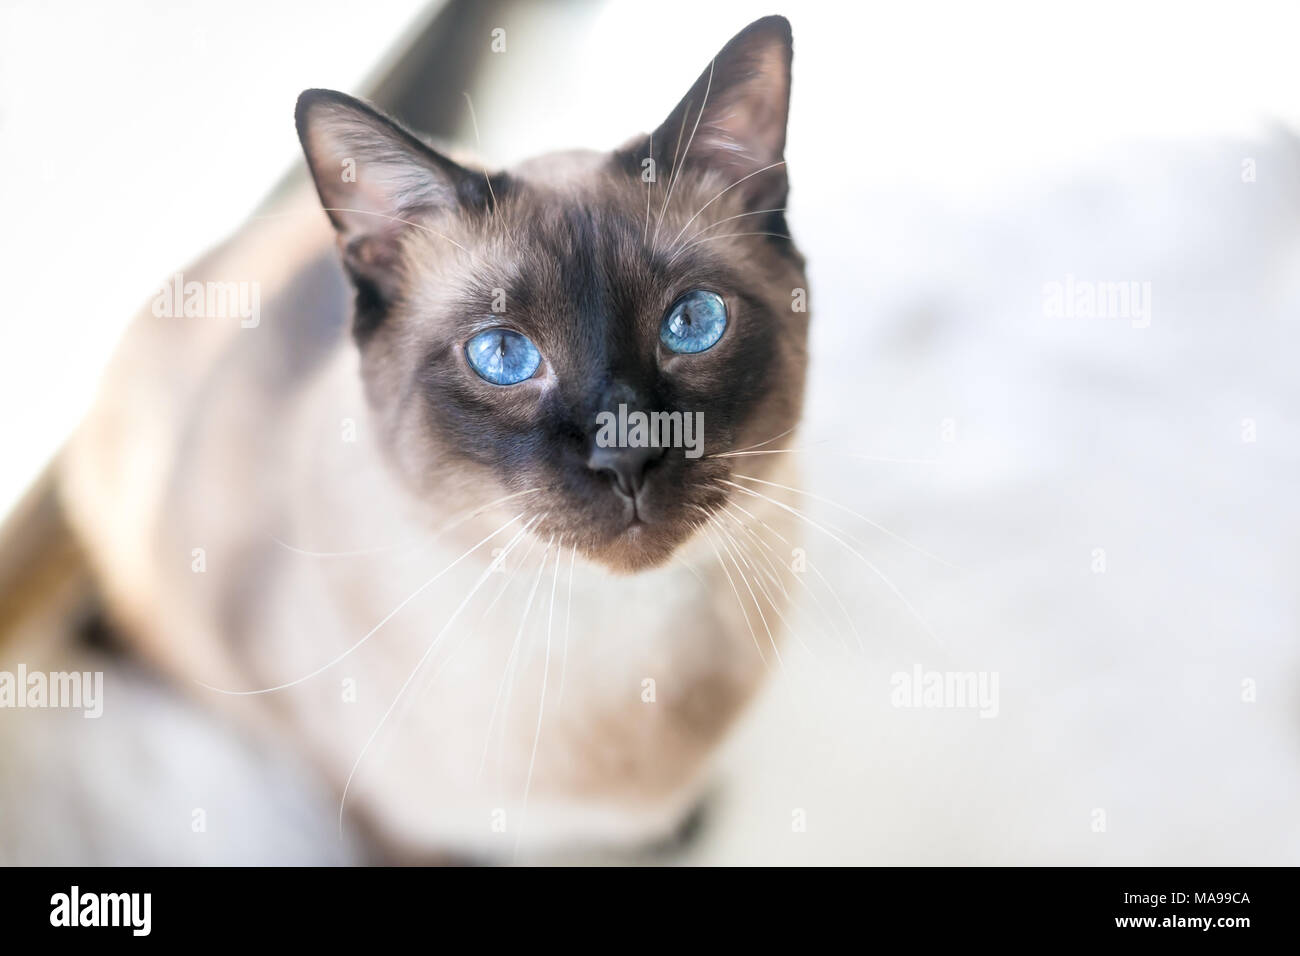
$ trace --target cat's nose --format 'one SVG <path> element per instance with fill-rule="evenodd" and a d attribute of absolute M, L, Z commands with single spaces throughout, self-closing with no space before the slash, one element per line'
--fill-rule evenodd
<path fill-rule="evenodd" d="M 608 473 L 617 489 L 627 497 L 635 499 L 644 486 L 647 472 L 651 465 L 665 454 L 666 448 L 651 446 L 625 447 L 604 447 L 597 445 L 593 449 L 587 461 L 588 468 L 599 473 Z"/>

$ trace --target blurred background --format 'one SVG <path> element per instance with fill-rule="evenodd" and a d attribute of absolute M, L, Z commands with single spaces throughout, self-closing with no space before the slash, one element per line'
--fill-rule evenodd
<path fill-rule="evenodd" d="M 28 3 L 0 3 L 0 199 L 5 290 L 0 385 L 6 443 L 0 463 L 0 511 L 13 507 L 83 413 L 116 338 L 159 283 L 239 227 L 286 178 L 303 175 L 291 110 L 303 87 L 330 87 L 373 97 L 416 126 L 503 165 L 548 148 L 611 147 L 658 124 L 721 45 L 752 18 L 780 11 L 793 21 L 795 56 L 789 144 L 790 226 L 809 262 L 813 324 L 808 416 L 797 442 L 808 489 L 918 544 L 940 562 L 823 501 L 809 506 L 818 520 L 851 529 L 893 586 L 814 532 L 807 548 L 845 602 L 867 650 L 849 655 L 816 640 L 778 676 L 724 754 L 716 801 L 685 862 L 988 863 L 1300 863 L 1300 535 L 1300 396 L 1295 373 L 1300 317 L 1300 64 L 1296 56 L 1290 3 L 840 4 L 559 2 Z M 177 700 L 177 734 L 191 758 L 169 764 L 182 790 L 226 786 L 248 825 L 198 850 L 139 841 L 142 850 L 202 861 L 348 858 L 333 836 L 329 807 Z M 893 707 L 890 676 L 914 667 L 999 674 L 999 715 Z M 1150 322 L 1053 314 L 1048 289 L 1068 281 L 1147 284 Z M 154 808 L 95 805 L 94 765 L 112 763 L 118 728 L 96 742 L 78 807 L 36 809 L 10 784 L 0 814 L 67 812 L 124 831 Z M 41 751 L 32 736 L 8 734 L 1 762 Z M 41 861 L 40 845 L 10 844 L 9 860 Z M 496 27 L 506 29 L 506 52 L 489 49 Z M 795 622 L 818 634 L 816 607 Z"/>

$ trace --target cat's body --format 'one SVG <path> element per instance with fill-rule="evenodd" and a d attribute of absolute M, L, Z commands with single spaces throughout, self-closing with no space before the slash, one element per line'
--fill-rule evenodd
<path fill-rule="evenodd" d="M 788 94 L 789 28 L 762 20 L 741 51 L 742 68 L 711 92 L 730 112 L 691 127 L 705 102 L 689 96 L 672 120 L 686 135 L 685 150 L 645 185 L 636 175 L 638 151 L 546 157 L 495 178 L 495 190 L 483 207 L 462 193 L 493 183 L 478 176 L 457 186 L 469 211 L 386 215 L 411 229 L 356 240 L 357 225 L 336 212 L 346 270 L 340 267 L 329 224 L 305 192 L 287 199 L 184 276 L 185 283 L 254 280 L 260 290 L 260 322 L 246 329 L 236 318 L 160 316 L 148 310 L 128 332 L 98 403 L 63 458 L 63 499 L 117 621 L 143 653 L 201 697 L 255 728 L 273 726 L 297 741 L 352 811 L 398 853 L 507 854 L 517 844 L 530 847 L 648 843 L 670 833 L 698 799 L 710 752 L 776 662 L 785 589 L 774 573 L 788 554 L 765 552 L 742 525 L 758 521 L 792 547 L 792 516 L 777 506 L 730 490 L 727 460 L 713 455 L 778 438 L 797 421 L 807 313 L 789 310 L 791 291 L 804 287 L 801 259 L 781 237 L 754 235 L 774 222 L 781 229 L 785 176 L 765 192 L 733 187 L 743 177 L 757 187 L 773 174 L 723 135 L 739 100 L 726 101 L 727 84 L 743 90 L 765 57 L 784 70 L 780 95 Z M 569 423 L 549 436 L 521 418 L 570 414 L 575 421 L 617 400 L 694 411 L 702 389 L 728 392 L 704 406 L 707 455 L 663 457 L 660 501 L 644 494 L 647 525 L 622 531 L 580 457 L 574 463 L 541 460 L 566 445 Z M 550 362 L 534 389 L 543 412 L 494 387 L 482 388 L 428 341 L 426 317 L 466 309 L 449 303 L 470 283 L 554 316 L 556 298 L 569 296 L 610 327 L 531 330 Z M 655 287 L 676 262 L 691 281 L 736 285 L 735 328 L 722 347 L 743 372 L 703 372 L 697 356 L 645 357 L 635 331 L 658 316 L 686 286 Z M 692 142 L 744 160 L 758 176 L 686 162 Z M 630 367 L 643 360 L 686 364 L 664 399 L 662 373 Z M 391 155 L 376 149 L 360 167 L 363 184 L 382 179 Z M 789 485 L 784 460 L 747 462 L 747 471 Z M 300 106 L 304 144 L 319 166 L 321 149 Z M 380 308 L 371 289 L 404 283 Z M 326 208 L 346 208 L 316 176 Z M 363 292 L 354 318 L 349 277 Z M 593 531 L 575 508 L 596 508 Z M 512 401 L 502 413 L 485 411 L 485 402 Z M 687 244 L 704 232 L 710 239 L 696 254 Z M 498 459 L 472 445 L 500 443 Z M 505 415 L 509 429 L 480 416 Z"/>

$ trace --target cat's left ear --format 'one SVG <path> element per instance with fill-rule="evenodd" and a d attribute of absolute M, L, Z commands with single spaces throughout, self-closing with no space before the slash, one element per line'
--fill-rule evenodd
<path fill-rule="evenodd" d="M 749 25 L 726 44 L 653 136 L 639 147 L 643 159 L 652 141 L 657 176 L 681 175 L 691 169 L 719 171 L 752 208 L 775 208 L 784 205 L 787 188 L 784 157 L 791 77 L 792 37 L 789 22 L 782 16 L 768 16 Z"/>

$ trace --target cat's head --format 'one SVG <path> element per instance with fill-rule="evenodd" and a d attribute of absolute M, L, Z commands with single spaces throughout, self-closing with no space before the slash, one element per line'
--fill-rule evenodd
<path fill-rule="evenodd" d="M 591 559 L 625 572 L 659 565 L 695 532 L 705 513 L 727 500 L 733 458 L 715 456 L 770 440 L 795 427 L 802 406 L 808 318 L 803 260 L 787 234 L 785 146 L 792 40 L 787 20 L 771 16 L 749 26 L 724 47 L 660 128 L 611 153 L 579 152 L 549 155 L 494 174 L 460 166 L 366 106 L 342 93 L 304 92 L 297 107 L 298 134 L 357 292 L 354 329 L 368 396 L 392 462 L 414 492 L 434 498 L 471 488 L 482 503 L 530 488 L 512 504 L 536 519 L 535 534 L 560 536 Z"/>

